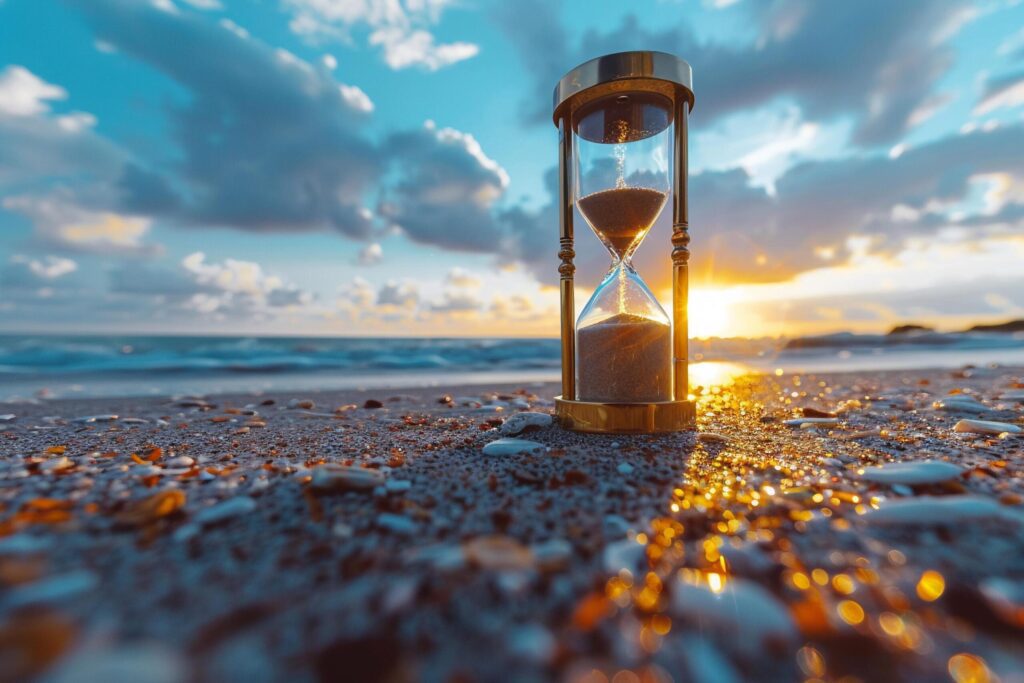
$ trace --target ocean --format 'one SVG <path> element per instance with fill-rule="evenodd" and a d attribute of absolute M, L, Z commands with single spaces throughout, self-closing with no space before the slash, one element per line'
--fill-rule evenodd
<path fill-rule="evenodd" d="M 293 390 L 418 387 L 508 383 L 529 384 L 559 379 L 560 356 L 558 339 L 498 339 L 210 337 L 76 336 L 0 336 L 0 401 L 33 396 L 57 397 L 140 396 L 188 393 L 249 392 Z M 916 342 L 882 336 L 836 335 L 810 348 L 786 349 L 780 340 L 716 340 L 691 342 L 694 378 L 715 375 L 706 371 L 718 364 L 757 371 L 826 371 L 961 367 L 967 365 L 1024 365 L 1024 335 L 959 333 L 929 336 Z"/>

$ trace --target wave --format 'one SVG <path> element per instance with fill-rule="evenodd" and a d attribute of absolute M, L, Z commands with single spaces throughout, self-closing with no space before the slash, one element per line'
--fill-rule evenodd
<path fill-rule="evenodd" d="M 373 371 L 457 369 L 461 371 L 492 369 L 541 369 L 557 367 L 559 362 L 559 341 L 552 339 L 349 339 L 135 337 L 61 338 L 38 336 L 0 337 L 0 376 L 45 375 L 134 374 L 156 375 L 178 373 L 201 374 L 219 373 L 260 374 L 313 372 L 327 370 Z"/>

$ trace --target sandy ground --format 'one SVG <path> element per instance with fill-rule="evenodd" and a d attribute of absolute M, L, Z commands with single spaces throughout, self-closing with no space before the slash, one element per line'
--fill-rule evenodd
<path fill-rule="evenodd" d="M 595 436 L 570 433 L 518 412 L 550 413 L 553 385 L 417 391 L 39 402 L 0 405 L 0 679 L 58 681 L 613 681 L 1024 681 L 1024 437 L 998 433 L 1024 424 L 1024 369 L 742 377 L 727 386 L 700 388 L 700 432 L 665 436 Z M 963 418 L 1008 423 L 987 435 L 954 431 Z M 525 444 L 484 448 L 515 430 L 516 420 L 532 423 Z"/>

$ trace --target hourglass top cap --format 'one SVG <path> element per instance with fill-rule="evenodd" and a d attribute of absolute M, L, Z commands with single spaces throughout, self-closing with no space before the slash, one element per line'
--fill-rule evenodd
<path fill-rule="evenodd" d="M 585 103 L 608 94 L 636 90 L 660 93 L 674 99 L 686 99 L 691 110 L 695 101 L 692 87 L 692 69 L 685 60 L 668 53 L 652 51 L 632 51 L 609 54 L 587 61 L 568 72 L 555 87 L 553 99 L 554 109 L 553 117 L 556 127 L 561 118 Z"/>

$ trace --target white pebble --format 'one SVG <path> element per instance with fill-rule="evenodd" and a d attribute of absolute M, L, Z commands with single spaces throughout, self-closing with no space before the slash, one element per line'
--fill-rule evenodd
<path fill-rule="evenodd" d="M 674 617 L 694 622 L 702 629 L 712 628 L 726 635 L 735 646 L 749 655 L 761 654 L 772 642 L 793 643 L 797 636 L 797 630 L 789 611 L 774 595 L 756 583 L 730 576 L 718 593 L 703 584 L 697 585 L 681 582 L 673 589 L 672 608 Z"/>
<path fill-rule="evenodd" d="M 256 501 L 248 496 L 238 496 L 203 509 L 194 515 L 194 520 L 197 524 L 206 525 L 212 525 L 235 517 L 253 512 L 257 507 Z"/>
<path fill-rule="evenodd" d="M 963 523 L 976 520 L 998 518 L 1020 522 L 1024 521 L 1024 516 L 994 499 L 981 496 L 965 495 L 955 496 L 924 496 L 887 501 L 876 509 L 869 509 L 861 518 L 870 523 L 898 525 L 954 525 L 967 530 Z"/>
<path fill-rule="evenodd" d="M 189 456 L 182 455 L 172 458 L 165 463 L 167 467 L 180 468 L 190 467 L 195 463 L 194 459 Z"/>
<path fill-rule="evenodd" d="M 972 396 L 963 394 L 959 394 L 946 397 L 933 403 L 933 408 L 949 412 L 956 412 L 976 414 L 990 413 L 993 409 L 983 404 Z"/>
<path fill-rule="evenodd" d="M 529 429 L 540 429 L 548 427 L 552 424 L 553 419 L 550 414 L 534 412 L 523 412 L 512 415 L 506 419 L 499 429 L 500 433 L 507 436 L 515 436 Z"/>
<path fill-rule="evenodd" d="M 634 470 L 633 466 L 627 463 L 620 463 L 617 467 L 618 472 L 623 475 L 628 475 L 632 474 Z"/>
<path fill-rule="evenodd" d="M 1016 434 L 1022 432 L 1021 427 L 1013 424 L 1001 422 L 965 419 L 959 421 L 954 427 L 954 431 L 960 433 L 992 434 L 995 435 L 1006 433 Z"/>
<path fill-rule="evenodd" d="M 545 446 L 539 443 L 527 440 L 511 438 L 503 438 L 486 444 L 481 451 L 486 455 L 491 456 L 504 456 L 528 453 L 535 453 L 544 450 Z"/>
<path fill-rule="evenodd" d="M 802 418 L 791 419 L 784 422 L 786 426 L 802 428 L 806 425 L 815 426 L 838 426 L 838 418 L 816 418 L 800 417 Z"/>
<path fill-rule="evenodd" d="M 922 485 L 939 483 L 957 478 L 964 471 L 962 467 L 943 461 L 920 461 L 914 462 L 888 463 L 879 467 L 866 468 L 860 478 L 870 482 L 885 484 Z"/>

